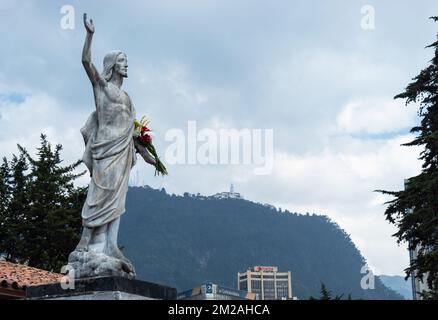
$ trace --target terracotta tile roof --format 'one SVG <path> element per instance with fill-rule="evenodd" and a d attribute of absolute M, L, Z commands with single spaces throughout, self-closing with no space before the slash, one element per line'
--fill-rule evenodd
<path fill-rule="evenodd" d="M 63 276 L 62 274 L 53 273 L 48 271 L 27 266 L 19 264 L 9 263 L 11 262 L 0 261 L 0 288 L 9 288 L 19 290 L 25 290 L 27 286 L 32 286 L 51 283 L 59 282 Z"/>

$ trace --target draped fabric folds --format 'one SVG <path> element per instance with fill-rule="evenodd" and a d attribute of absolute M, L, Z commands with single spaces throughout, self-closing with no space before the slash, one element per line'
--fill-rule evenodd
<path fill-rule="evenodd" d="M 110 140 L 106 140 L 96 141 L 96 133 L 98 128 L 97 113 L 93 112 L 85 125 L 81 130 L 86 147 L 83 157 L 83 161 L 89 169 L 91 176 L 87 197 L 82 210 L 83 226 L 93 228 L 102 226 L 121 216 L 125 211 L 125 203 L 130 171 L 135 164 L 136 158 L 133 137 L 134 123 L 132 118 L 131 125 L 117 138 Z"/>

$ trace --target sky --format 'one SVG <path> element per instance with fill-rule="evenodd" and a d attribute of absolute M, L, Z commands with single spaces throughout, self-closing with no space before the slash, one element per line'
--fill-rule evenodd
<path fill-rule="evenodd" d="M 405 179 L 420 173 L 419 148 L 399 146 L 413 139 L 409 129 L 419 123 L 416 105 L 405 106 L 402 100 L 393 100 L 432 58 L 433 52 L 424 48 L 436 39 L 438 28 L 428 17 L 438 14 L 438 3 L 434 0 L 417 2 L 388 0 L 376 1 L 259 1 L 255 0 L 223 1 L 193 0 L 181 1 L 53 1 L 1 0 L 0 5 L 1 50 L 0 55 L 0 155 L 9 157 L 17 151 L 17 142 L 34 153 L 41 133 L 47 134 L 50 142 L 63 144 L 63 157 L 66 164 L 81 158 L 84 148 L 80 130 L 94 107 L 92 88 L 80 62 L 85 33 L 81 14 L 86 11 L 96 24 L 91 56 L 100 71 L 105 53 L 117 48 L 127 53 L 129 69 L 123 87 L 134 103 L 138 117 L 145 115 L 151 120 L 150 127 L 155 131 L 154 144 L 162 156 L 173 142 L 166 140 L 166 132 L 177 130 L 188 134 L 188 121 L 195 121 L 198 129 L 273 130 L 273 168 L 268 174 L 255 175 L 255 164 L 167 164 L 169 177 L 154 177 L 154 169 L 139 161 L 132 171 L 133 183 L 145 184 L 177 194 L 187 192 L 208 195 L 228 190 L 231 183 L 248 200 L 270 204 L 293 212 L 325 214 L 349 234 L 376 274 L 402 275 L 409 262 L 406 244 L 398 245 L 393 235 L 397 230 L 384 219 L 386 197 L 372 191 L 378 189 L 401 190 Z M 75 10 L 66 27 L 66 4 Z M 77 184 L 88 184 L 88 178 L 84 175 Z M 369 9 L 374 11 L 372 28 Z"/>

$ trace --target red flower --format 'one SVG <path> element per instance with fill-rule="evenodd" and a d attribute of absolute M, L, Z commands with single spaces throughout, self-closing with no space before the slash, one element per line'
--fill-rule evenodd
<path fill-rule="evenodd" d="M 148 143 L 148 144 L 152 142 L 152 139 L 150 135 L 146 134 L 144 135 L 142 134 L 139 138 L 140 142 L 144 144 Z"/>

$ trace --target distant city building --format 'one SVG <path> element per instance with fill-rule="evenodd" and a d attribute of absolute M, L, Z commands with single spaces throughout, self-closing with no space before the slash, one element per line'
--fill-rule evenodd
<path fill-rule="evenodd" d="M 177 294 L 177 300 L 257 300 L 258 298 L 257 294 L 247 292 L 239 290 L 223 287 L 219 285 L 211 283 L 207 283 L 197 287 Z"/>
<path fill-rule="evenodd" d="M 426 281 L 428 274 L 424 274 L 423 277 L 423 281 L 415 276 L 418 274 L 414 271 L 411 276 L 413 298 L 413 300 L 422 300 L 420 293 L 429 291 L 429 288 Z M 417 259 L 418 247 L 414 250 L 409 250 L 410 256 L 410 261 L 412 264 L 412 261 Z"/>
<path fill-rule="evenodd" d="M 217 193 L 211 196 L 211 198 L 220 199 L 242 199 L 242 197 L 239 192 L 235 192 L 234 186 L 235 185 L 231 184 L 229 192 L 225 192 Z"/>
<path fill-rule="evenodd" d="M 238 289 L 241 290 L 253 293 L 258 294 L 261 300 L 282 300 L 293 299 L 292 292 L 292 281 L 291 272 L 278 272 L 278 267 L 268 266 L 256 266 L 242 273 L 238 272 Z"/>
<path fill-rule="evenodd" d="M 429 291 L 429 288 L 426 281 L 428 275 L 426 274 L 423 275 L 423 281 L 420 279 L 416 277 L 417 273 L 415 270 L 411 275 L 412 291 L 413 300 L 420 300 L 422 299 L 420 293 Z M 416 250 L 409 250 L 410 262 L 410 264 L 412 264 L 414 260 L 418 259 L 417 258 L 419 247 L 418 247 L 414 249 Z M 413 210 L 411 209 L 407 209 L 405 214 L 412 214 Z M 404 183 L 406 189 L 408 185 L 408 179 L 406 179 Z"/>

